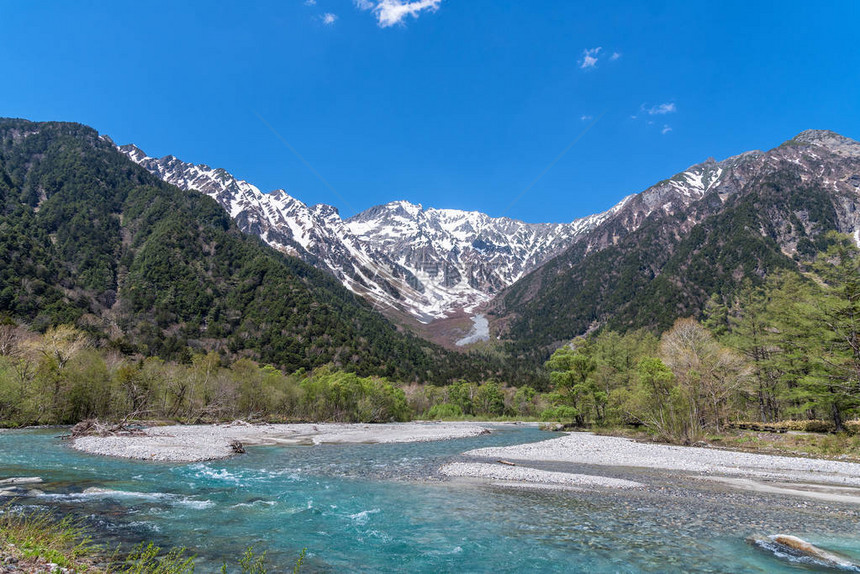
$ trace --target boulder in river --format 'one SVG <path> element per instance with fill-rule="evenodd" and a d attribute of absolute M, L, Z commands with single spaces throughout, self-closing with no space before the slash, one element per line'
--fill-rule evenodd
<path fill-rule="evenodd" d="M 836 570 L 852 572 L 860 572 L 860 565 L 846 557 L 838 555 L 818 547 L 796 536 L 780 534 L 763 537 L 749 537 L 748 541 L 758 547 L 772 553 L 778 558 L 793 562 L 797 562 Z"/>
<path fill-rule="evenodd" d="M 44 481 L 39 477 L 11 477 L 13 478 L 0 479 L 0 486 L 10 486 L 28 484 L 38 484 Z"/>

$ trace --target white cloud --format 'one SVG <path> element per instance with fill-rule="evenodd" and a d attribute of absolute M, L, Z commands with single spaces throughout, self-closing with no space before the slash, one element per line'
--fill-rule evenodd
<path fill-rule="evenodd" d="M 307 6 L 316 6 L 317 3 L 316 0 L 305 0 L 304 4 Z"/>
<path fill-rule="evenodd" d="M 659 129 L 661 134 L 666 135 L 674 130 L 668 123 L 662 123 L 662 127 L 660 127 L 661 121 L 657 118 L 652 118 L 652 116 L 662 116 L 677 112 L 677 105 L 673 102 L 668 102 L 663 104 L 648 106 L 642 104 L 638 113 L 630 116 L 631 120 L 644 122 L 647 126 L 654 126 L 650 129 Z"/>
<path fill-rule="evenodd" d="M 676 105 L 673 101 L 669 103 L 665 103 L 649 107 L 646 107 L 643 103 L 642 110 L 645 111 L 649 115 L 665 115 L 671 113 L 673 113 L 677 111 Z"/>
<path fill-rule="evenodd" d="M 581 121 L 588 121 L 594 118 L 593 117 L 592 115 L 582 115 L 580 118 Z"/>
<path fill-rule="evenodd" d="M 376 17 L 379 27 L 386 28 L 402 23 L 407 16 L 411 16 L 417 18 L 421 12 L 426 11 L 435 12 L 443 0 L 353 0 L 355 6 L 361 10 L 372 11 Z"/>
<path fill-rule="evenodd" d="M 338 18 L 337 14 L 329 13 L 324 13 L 321 17 L 323 24 L 328 25 L 328 26 L 333 25 Z"/>
<path fill-rule="evenodd" d="M 613 52 L 609 59 L 611 61 L 616 61 L 620 59 L 622 55 L 621 53 L 616 51 L 617 52 Z"/>
<path fill-rule="evenodd" d="M 583 50 L 583 55 L 580 61 L 580 69 L 587 69 L 596 67 L 598 60 L 598 55 L 602 48 L 603 47 L 594 47 L 596 48 L 587 49 Z"/>

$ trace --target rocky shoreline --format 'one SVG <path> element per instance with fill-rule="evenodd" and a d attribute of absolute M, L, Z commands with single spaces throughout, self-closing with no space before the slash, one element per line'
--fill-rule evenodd
<path fill-rule="evenodd" d="M 453 478 L 478 478 L 492 481 L 496 485 L 504 485 L 508 483 L 518 486 L 538 484 L 544 486 L 553 486 L 561 488 L 573 488 L 577 489 L 598 487 L 622 489 L 639 488 L 645 485 L 634 481 L 588 474 L 548 471 L 502 463 L 466 463 L 456 462 L 444 465 L 440 470 L 441 475 Z"/>
<path fill-rule="evenodd" d="M 860 504 L 860 463 L 748 453 L 701 447 L 687 447 L 638 442 L 629 439 L 576 432 L 546 441 L 505 447 L 482 448 L 466 452 L 471 464 L 447 465 L 441 471 L 461 477 L 498 480 L 501 466 L 515 466 L 518 470 L 516 480 L 537 483 L 565 483 L 558 476 L 545 477 L 534 466 L 550 464 L 574 467 L 588 466 L 591 473 L 600 472 L 598 467 L 633 468 L 679 473 L 693 479 L 714 481 L 741 490 L 796 496 L 842 503 Z M 592 486 L 614 486 L 609 478 L 589 474 L 590 480 L 582 481 Z M 583 475 L 577 471 L 569 473 L 571 484 Z"/>
<path fill-rule="evenodd" d="M 638 482 L 609 476 L 609 470 L 602 472 L 599 467 L 634 468 L 679 473 L 696 480 L 708 480 L 740 490 L 764 492 L 860 505 L 860 463 L 758 454 L 703 447 L 686 447 L 637 442 L 629 439 L 576 432 L 543 441 L 512 446 L 476 449 L 463 454 L 463 459 L 443 465 L 437 474 L 445 479 L 470 479 L 500 485 L 577 489 L 590 488 L 625 489 L 642 487 Z M 297 445 L 419 442 L 463 438 L 489 433 L 499 423 L 427 422 L 379 424 L 338 424 L 334 423 L 255 425 L 240 422 L 218 425 L 174 426 L 151 427 L 129 436 L 84 436 L 71 441 L 74 448 L 92 454 L 177 463 L 219 459 L 235 455 L 236 446 L 275 445 Z M 537 467 L 553 466 L 552 471 Z"/>
<path fill-rule="evenodd" d="M 63 567 L 43 557 L 28 556 L 14 545 L 8 544 L 0 544 L 0 574 L 77 574 L 77 572 L 93 572 L 91 565 L 83 564 L 79 567 Z"/>
<path fill-rule="evenodd" d="M 238 452 L 237 447 L 265 445 L 297 445 L 420 442 L 472 437 L 491 432 L 486 426 L 470 423 L 414 423 L 358 424 L 325 423 L 313 424 L 265 424 L 255 425 L 241 422 L 219 425 L 165 426 L 145 428 L 139 433 L 127 435 L 85 436 L 72 439 L 71 447 L 91 454 L 176 463 L 205 461 L 230 457 Z"/>

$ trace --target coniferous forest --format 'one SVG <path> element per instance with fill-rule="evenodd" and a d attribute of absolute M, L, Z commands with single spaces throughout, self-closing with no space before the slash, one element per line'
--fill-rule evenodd
<path fill-rule="evenodd" d="M 668 274 L 705 273 L 692 268 L 725 252 L 735 254 L 724 266 L 734 268 L 768 269 L 768 274 L 745 273 L 746 279 L 701 286 L 704 304 L 661 309 L 640 327 L 629 306 L 601 327 L 552 351 L 537 341 L 524 358 L 525 337 L 515 346 L 488 345 L 470 353 L 451 352 L 400 330 L 329 276 L 242 233 L 211 198 L 165 184 L 118 153 L 110 141 L 82 125 L 4 120 L 0 125 L 0 251 L 4 264 L 0 272 L 0 419 L 7 425 L 72 423 L 88 418 L 162 418 L 193 422 L 243 418 L 278 420 L 391 421 L 422 417 L 437 418 L 526 416 L 581 426 L 638 425 L 667 440 L 693 443 L 706 433 L 754 422 L 813 421 L 824 430 L 850 430 L 860 402 L 860 292 L 857 248 L 849 238 L 834 233 L 817 235 L 793 262 L 742 228 L 734 247 L 711 239 L 729 224 L 715 218 L 681 245 L 667 263 Z M 721 216 L 728 221 L 755 221 L 754 209 L 742 202 Z M 829 213 L 824 202 L 817 219 L 826 220 Z"/>
<path fill-rule="evenodd" d="M 401 381 L 446 382 L 465 376 L 477 378 L 499 376 L 506 368 L 500 363 L 448 352 L 397 328 L 327 274 L 263 245 L 259 239 L 242 234 L 215 201 L 197 192 L 184 192 L 157 179 L 122 156 L 111 143 L 86 126 L 64 123 L 37 124 L 21 120 L 0 121 L 0 258 L 0 310 L 8 319 L 40 333 L 60 325 L 71 325 L 85 333 L 95 347 L 114 349 L 127 356 L 157 357 L 189 364 L 195 354 L 215 351 L 229 361 L 246 357 L 291 373 L 328 365 L 361 375 L 389 376 Z"/>
<path fill-rule="evenodd" d="M 248 3 L 0 2 L 2 93 L 0 115 L 0 574 L 249 574 L 315 572 L 860 572 L 860 87 L 857 0 L 718 6 L 704 2 L 481 2 L 442 0 L 272 0 Z"/>

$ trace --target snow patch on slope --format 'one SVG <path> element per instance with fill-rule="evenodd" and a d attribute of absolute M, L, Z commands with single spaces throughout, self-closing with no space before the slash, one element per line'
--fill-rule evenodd
<path fill-rule="evenodd" d="M 377 309 L 404 312 L 424 323 L 460 312 L 475 313 L 497 293 L 567 248 L 580 237 L 622 209 L 632 195 L 607 212 L 560 224 L 532 224 L 504 217 L 494 218 L 480 212 L 429 208 L 402 200 L 374 207 L 346 220 L 341 218 L 336 208 L 326 205 L 308 206 L 283 190 L 265 193 L 251 183 L 237 179 L 223 169 L 187 163 L 169 155 L 159 159 L 150 157 L 133 145 L 118 147 L 127 157 L 167 182 L 185 190 L 196 190 L 212 197 L 229 213 L 243 231 L 258 235 L 272 247 L 301 258 L 333 274 L 349 289 L 369 299 Z"/>

